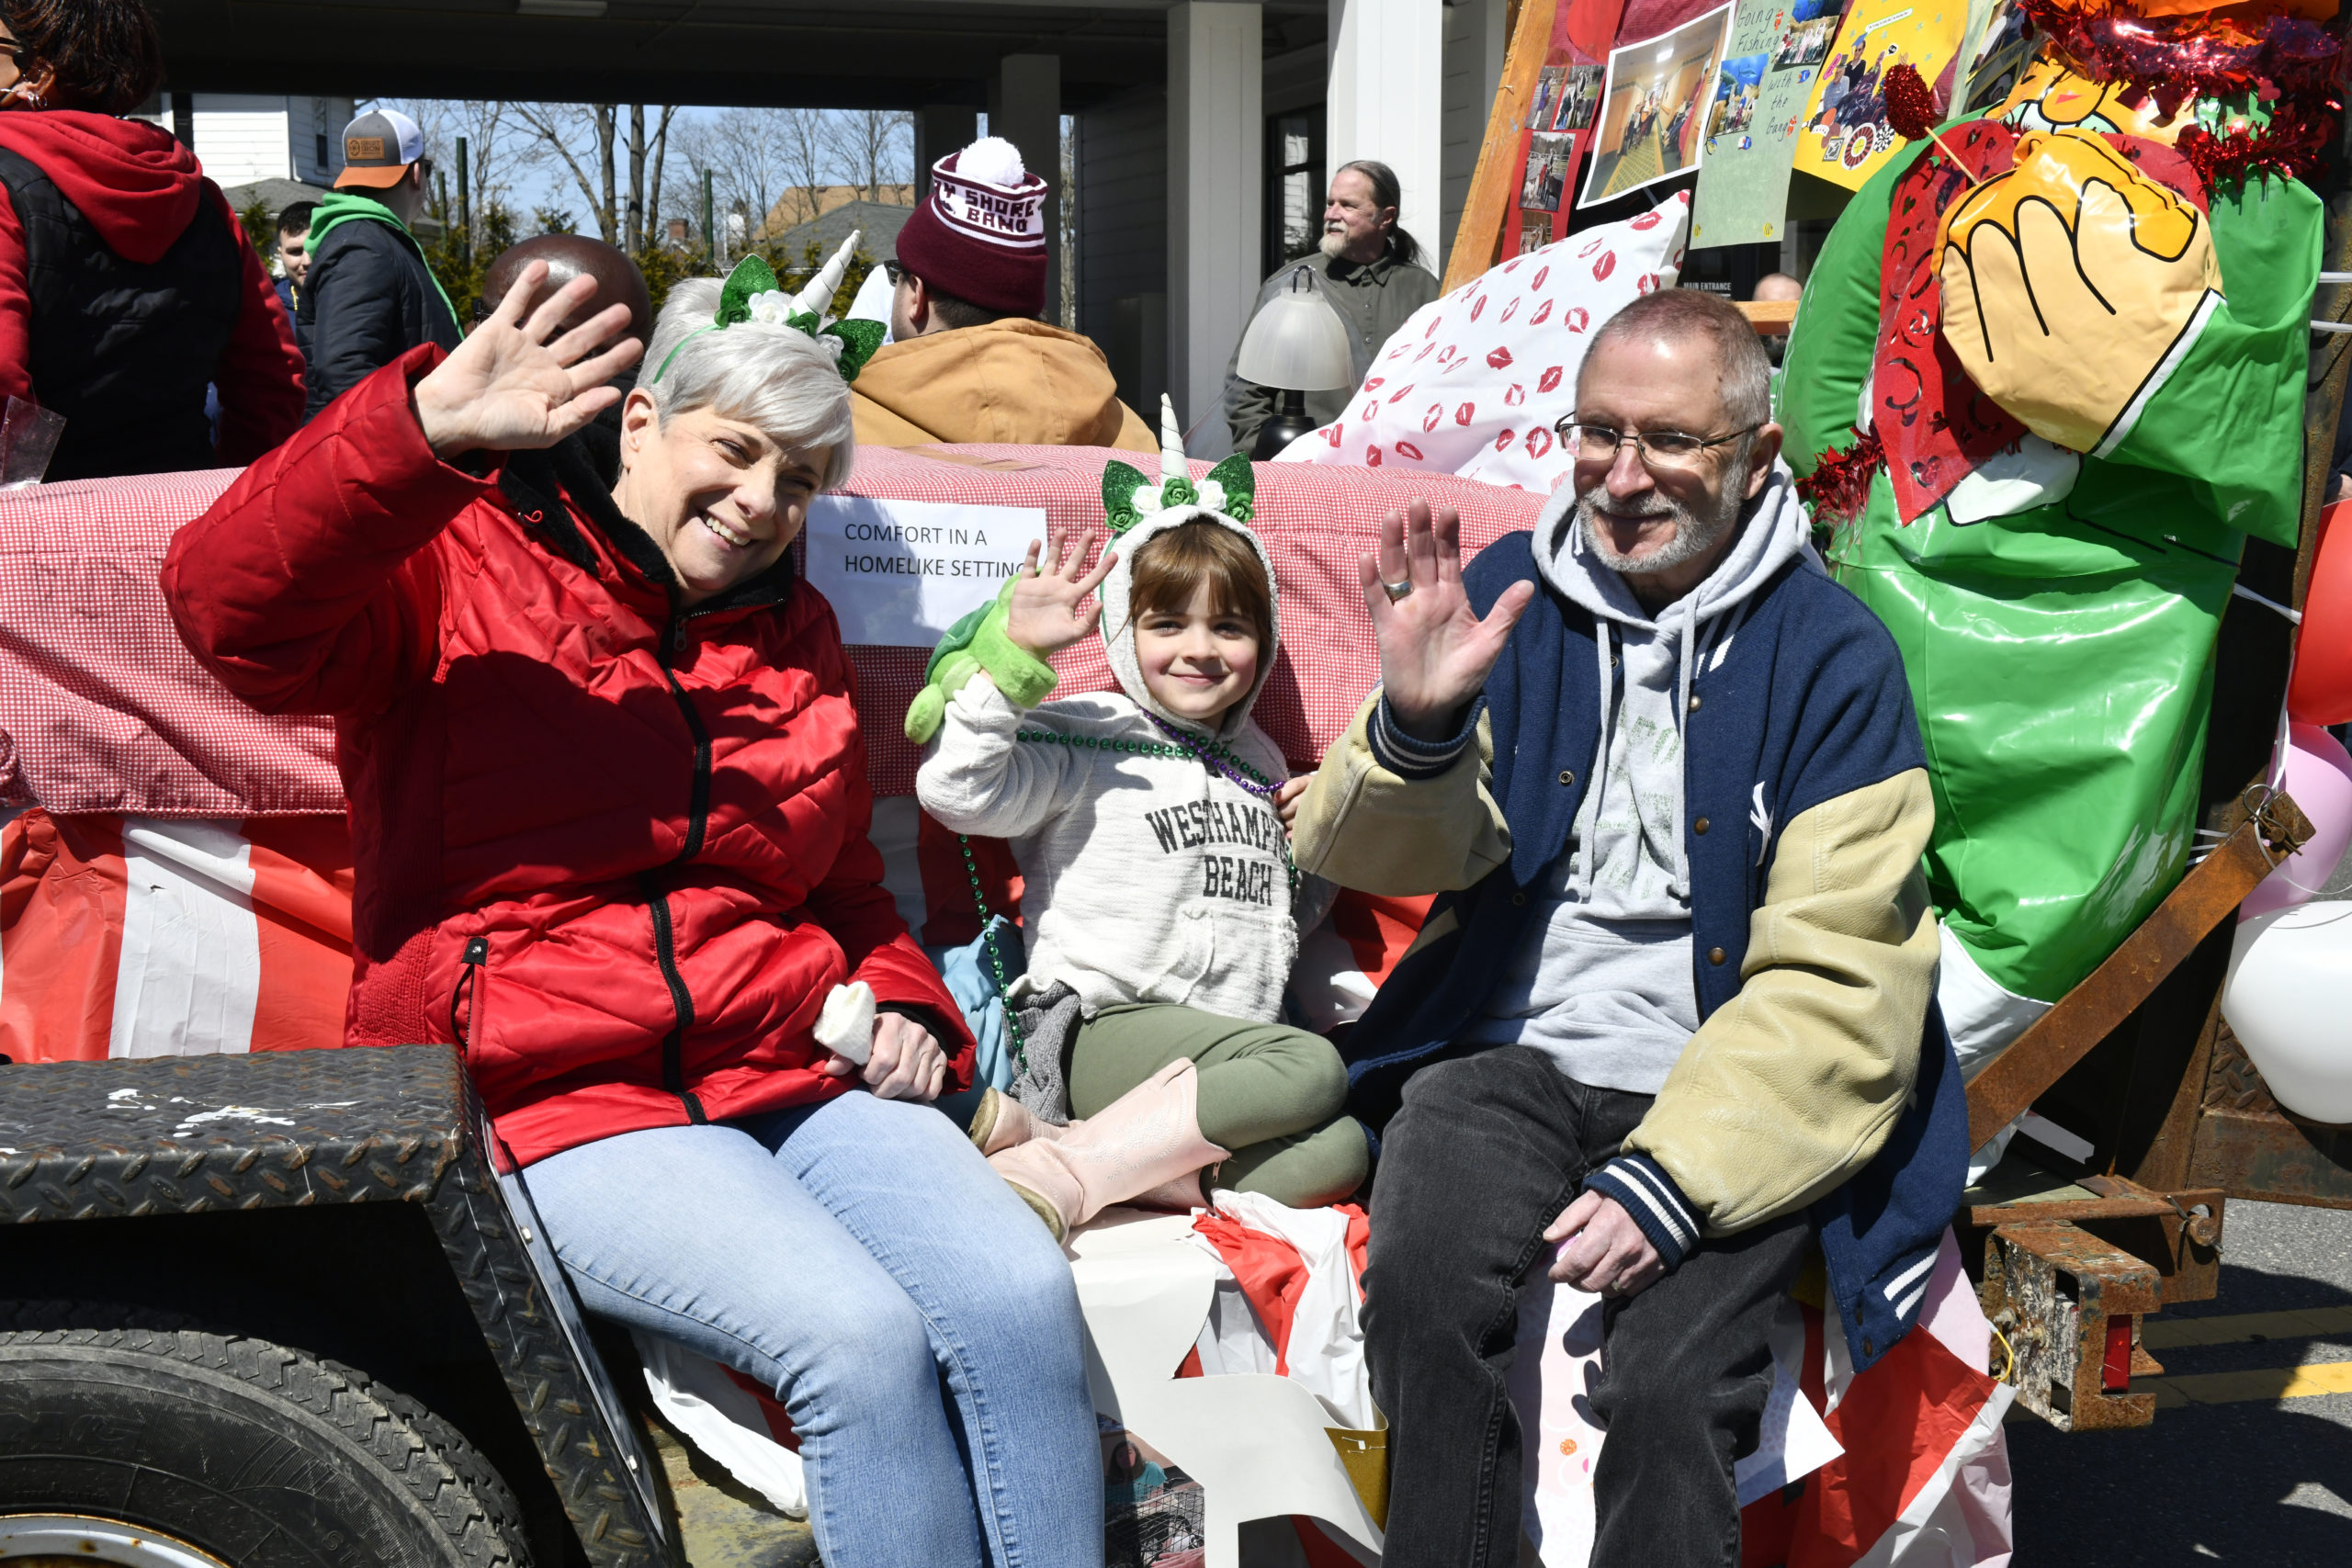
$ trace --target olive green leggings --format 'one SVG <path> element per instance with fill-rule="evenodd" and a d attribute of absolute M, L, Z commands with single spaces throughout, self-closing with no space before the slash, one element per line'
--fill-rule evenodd
<path fill-rule="evenodd" d="M 1073 1045 L 1069 1080 L 1073 1116 L 1091 1117 L 1172 1062 L 1188 1057 L 1197 1066 L 1199 1126 L 1204 1137 L 1232 1153 L 1215 1179 L 1215 1186 L 1264 1194 L 1296 1208 L 1345 1201 L 1363 1182 L 1369 1162 L 1363 1128 L 1342 1111 L 1347 1089 L 1346 1070 L 1334 1046 L 1317 1035 L 1286 1025 L 1244 1021 L 1176 1005 L 1133 1005 L 1110 1008 L 1080 1025 Z"/>

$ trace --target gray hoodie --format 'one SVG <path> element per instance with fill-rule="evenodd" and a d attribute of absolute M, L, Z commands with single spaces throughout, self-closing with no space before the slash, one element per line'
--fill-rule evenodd
<path fill-rule="evenodd" d="M 1684 840 L 1681 716 L 1690 710 L 1693 675 L 1724 658 L 1756 592 L 1794 557 L 1817 571 L 1790 469 L 1777 461 L 1763 491 L 1746 507 L 1736 541 L 1708 579 L 1651 618 L 1618 573 L 1595 560 L 1576 521 L 1573 487 L 1563 484 L 1536 521 L 1534 556 L 1544 583 L 1595 616 L 1601 708 L 1599 782 L 1585 794 L 1567 848 L 1547 873 L 1545 918 L 1536 923 L 1467 1038 L 1473 1043 L 1525 1043 L 1544 1050 L 1565 1074 L 1587 1086 L 1656 1094 L 1699 1023 L 1693 981 L 1689 872 Z"/>
<path fill-rule="evenodd" d="M 1121 745 L 1165 747 L 1170 739 L 1151 716 L 1193 737 L 1212 739 L 1206 727 L 1176 717 L 1149 695 L 1136 654 L 1129 605 L 1132 556 L 1157 533 L 1204 516 L 1248 537 L 1272 584 L 1272 563 L 1253 533 L 1228 519 L 1191 507 L 1153 514 L 1117 539 L 1120 558 L 1100 590 L 1108 660 L 1125 693 L 1057 698 L 1027 711 L 1013 706 L 986 676 L 975 676 L 951 700 L 917 774 L 917 795 L 925 809 L 955 832 L 1006 837 L 1023 874 L 1027 975 L 1011 989 L 1019 1000 L 1059 981 L 1078 991 L 1085 1015 L 1126 1003 L 1175 1003 L 1258 1022 L 1276 1020 L 1299 942 L 1285 834 L 1271 802 L 1193 759 L 1105 749 Z M 1282 752 L 1249 716 L 1274 665 L 1279 626 L 1274 644 L 1263 649 L 1253 690 L 1222 716 L 1213 739 L 1275 784 L 1289 776 Z M 1017 733 L 1044 731 L 1079 743 L 1019 742 Z"/>

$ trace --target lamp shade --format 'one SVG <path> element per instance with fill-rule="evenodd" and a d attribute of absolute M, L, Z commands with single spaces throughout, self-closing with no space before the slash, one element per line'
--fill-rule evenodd
<path fill-rule="evenodd" d="M 1235 370 L 1242 379 L 1262 387 L 1291 390 L 1322 390 L 1351 387 L 1356 379 L 1346 325 L 1317 288 L 1311 267 L 1302 265 L 1293 270 L 1283 288 L 1258 311 L 1244 333 Z"/>

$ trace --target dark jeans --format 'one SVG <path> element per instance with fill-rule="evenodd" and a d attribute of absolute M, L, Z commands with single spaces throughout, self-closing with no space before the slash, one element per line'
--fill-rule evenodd
<path fill-rule="evenodd" d="M 1506 1393 L 1521 1283 L 1553 1256 L 1541 1234 L 1577 1194 L 1586 1171 L 1611 1157 L 1648 1109 L 1651 1097 L 1577 1085 L 1532 1048 L 1507 1045 L 1425 1068 L 1410 1080 L 1386 1134 L 1374 1188 L 1365 1325 L 1374 1396 L 1390 1422 L 1391 1483 L 1384 1568 L 1513 1568 L 1521 1535 L 1522 1435 Z M 1732 1461 L 1752 1450 L 1773 1375 L 1767 1330 L 1811 1243 L 1810 1224 L 1800 1214 L 1699 1247 L 1672 1274 L 1604 1310 L 1603 1374 L 1590 1403 L 1609 1435 L 1594 1474 L 1597 1516 L 1592 1568 L 1737 1568 L 1741 1542 Z"/>

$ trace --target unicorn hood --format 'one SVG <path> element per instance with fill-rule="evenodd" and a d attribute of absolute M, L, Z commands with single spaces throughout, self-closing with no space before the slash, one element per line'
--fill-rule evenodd
<path fill-rule="evenodd" d="M 1111 667 L 1125 694 L 1161 722 L 1208 739 L 1229 740 L 1246 726 L 1272 672 L 1280 646 L 1280 592 L 1270 555 L 1250 524 L 1254 514 L 1254 476 L 1248 457 L 1238 454 L 1219 461 L 1203 479 L 1193 479 L 1171 403 L 1163 395 L 1160 472 L 1156 479 L 1115 459 L 1106 465 L 1102 480 L 1106 522 L 1118 557 L 1098 591 L 1103 607 L 1100 629 Z M 1223 715 L 1215 728 L 1170 713 L 1148 691 L 1136 649 L 1132 615 L 1132 563 L 1138 550 L 1161 533 L 1196 520 L 1231 530 L 1248 542 L 1267 582 L 1272 626 L 1250 691 Z"/>

